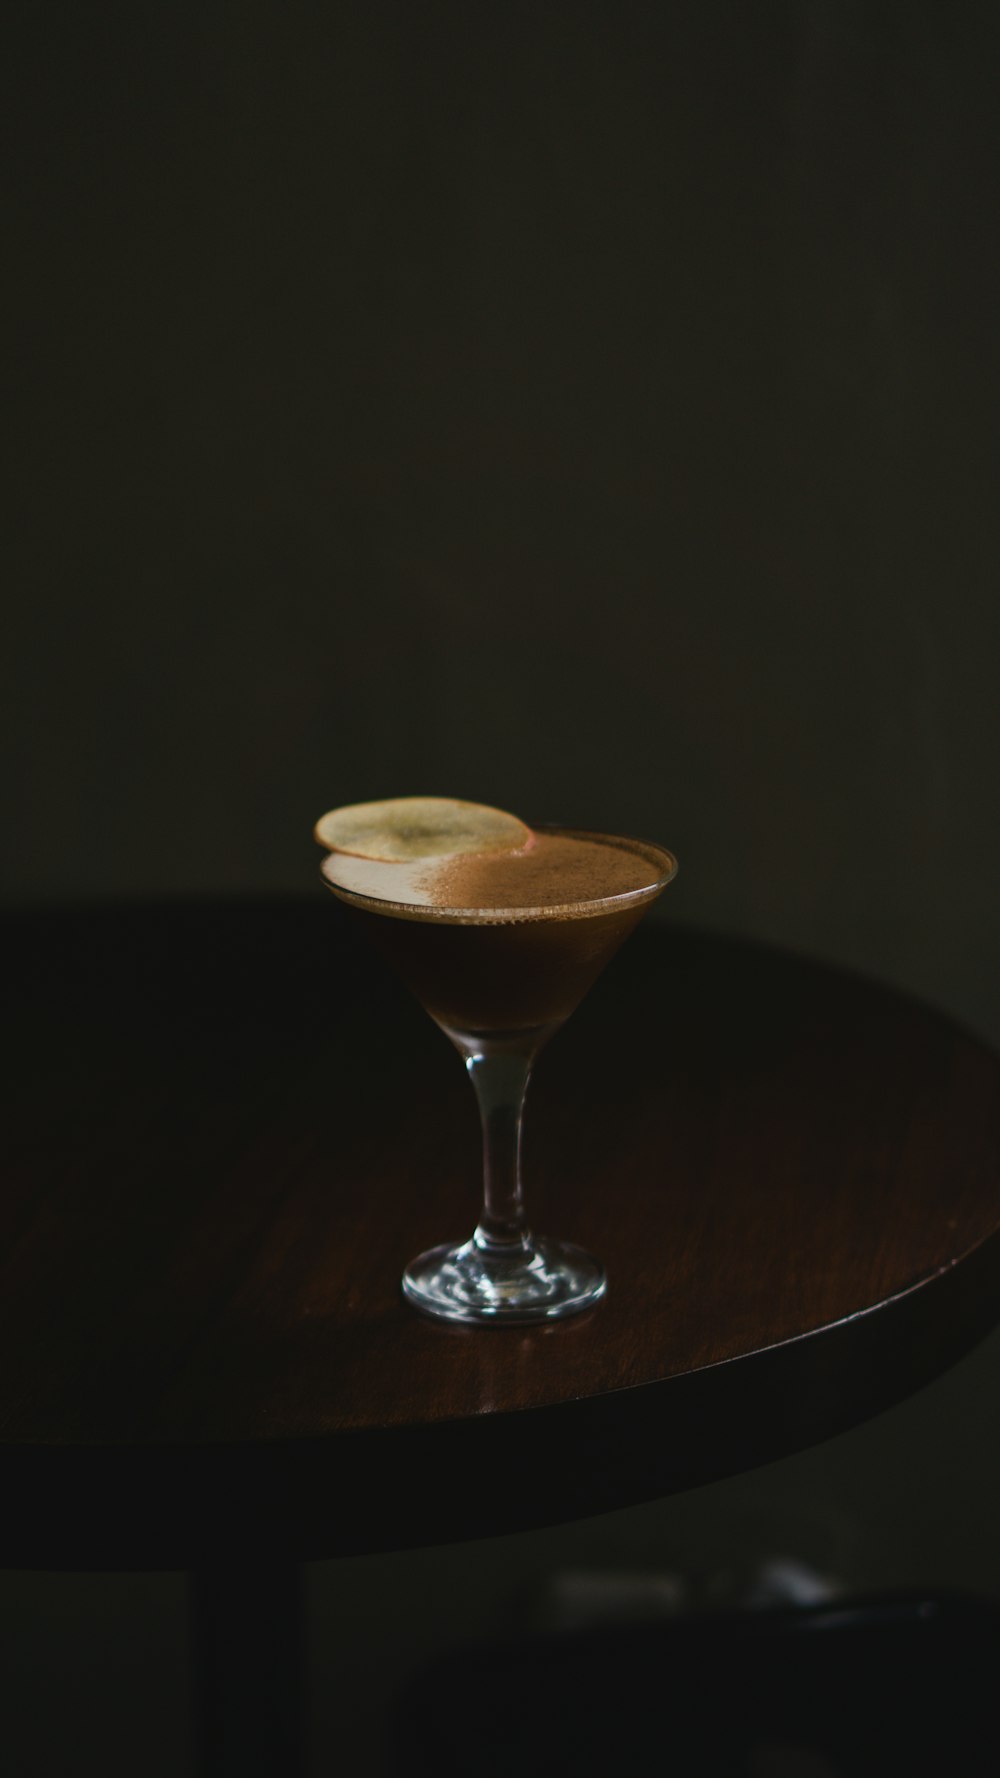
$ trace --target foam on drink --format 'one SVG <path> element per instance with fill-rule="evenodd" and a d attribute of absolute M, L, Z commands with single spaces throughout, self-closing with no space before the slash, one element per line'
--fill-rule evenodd
<path fill-rule="evenodd" d="M 518 849 L 475 851 L 391 861 L 332 851 L 324 866 L 324 875 L 334 889 L 375 901 L 399 917 L 486 921 L 585 917 L 598 911 L 600 904 L 618 897 L 653 893 L 663 881 L 667 857 L 659 847 L 616 837 L 543 830 L 532 834 L 528 843 Z"/>

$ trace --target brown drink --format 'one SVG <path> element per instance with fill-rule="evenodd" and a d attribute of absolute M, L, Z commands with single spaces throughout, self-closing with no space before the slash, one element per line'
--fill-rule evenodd
<path fill-rule="evenodd" d="M 358 913 L 368 935 L 436 1020 L 451 1031 L 497 1036 L 556 1026 L 568 1016 L 673 873 L 673 859 L 661 847 L 634 840 L 564 829 L 543 829 L 524 850 L 402 863 L 373 861 L 331 852 L 322 869 L 332 890 Z"/>

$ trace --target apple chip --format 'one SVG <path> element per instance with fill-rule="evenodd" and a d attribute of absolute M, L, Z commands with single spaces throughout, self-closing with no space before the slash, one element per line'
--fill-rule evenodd
<path fill-rule="evenodd" d="M 345 806 L 326 813 L 317 823 L 314 831 L 317 841 L 329 850 L 383 862 L 399 862 L 472 853 L 509 852 L 523 850 L 533 839 L 532 830 L 515 816 L 492 807 L 449 798 L 414 796 Z"/>

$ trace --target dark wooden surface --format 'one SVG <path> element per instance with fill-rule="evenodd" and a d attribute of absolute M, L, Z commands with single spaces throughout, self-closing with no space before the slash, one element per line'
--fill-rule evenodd
<path fill-rule="evenodd" d="M 0 1560 L 10 1565 L 174 1567 L 253 1547 L 277 1558 L 315 1557 L 514 1530 L 636 1502 L 740 1470 L 833 1434 L 930 1380 L 994 1324 L 1000 1299 L 1000 1065 L 946 1019 L 877 986 L 770 950 L 646 922 L 540 1061 L 530 1096 L 525 1139 L 529 1205 L 536 1227 L 589 1245 L 609 1267 L 608 1299 L 593 1313 L 554 1328 L 454 1329 L 419 1318 L 400 1298 L 400 1269 L 424 1245 L 470 1233 L 478 1206 L 479 1135 L 472 1093 L 452 1048 L 374 955 L 357 949 L 343 911 L 322 893 L 303 901 L 184 903 L 15 914 L 4 917 L 7 1039 L 0 1209 Z"/>

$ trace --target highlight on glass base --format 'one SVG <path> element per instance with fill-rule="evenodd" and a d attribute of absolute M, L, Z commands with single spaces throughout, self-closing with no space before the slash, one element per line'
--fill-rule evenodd
<path fill-rule="evenodd" d="M 323 878 L 351 916 L 403 978 L 461 1055 L 477 1096 L 483 1129 L 483 1197 L 478 1226 L 468 1242 L 431 1248 L 409 1264 L 402 1281 L 406 1299 L 425 1313 L 447 1320 L 495 1325 L 557 1319 L 592 1308 L 606 1292 L 601 1262 L 570 1243 L 528 1233 L 521 1165 L 523 1103 L 534 1060 L 676 873 L 676 860 L 663 846 L 630 838 L 555 826 L 532 828 L 505 811 L 448 798 L 408 797 L 333 809 L 316 824 L 315 836 L 327 850 Z"/>
<path fill-rule="evenodd" d="M 559 1319 L 594 1306 L 606 1292 L 606 1277 L 602 1264 L 577 1246 L 557 1241 L 531 1238 L 514 1253 L 501 1253 L 479 1245 L 476 1236 L 462 1245 L 438 1246 L 419 1256 L 404 1271 L 402 1285 L 405 1297 L 425 1313 L 448 1320 L 488 1323 L 498 1321 L 523 1323 Z"/>

